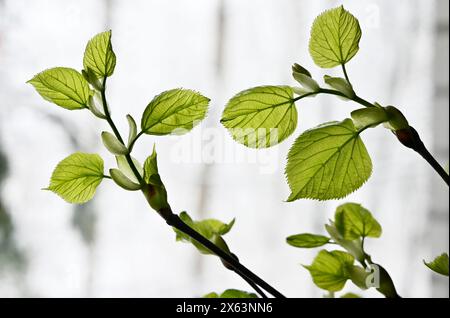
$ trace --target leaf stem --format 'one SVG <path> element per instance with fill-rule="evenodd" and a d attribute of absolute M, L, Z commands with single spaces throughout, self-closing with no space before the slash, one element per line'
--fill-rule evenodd
<path fill-rule="evenodd" d="M 275 297 L 282 298 L 286 297 L 270 285 L 239 262 L 236 256 L 233 256 L 227 253 L 181 220 L 177 215 L 173 213 L 170 207 L 161 211 L 157 211 L 160 216 L 164 218 L 167 224 L 181 231 L 203 245 L 210 250 L 221 259 L 226 268 L 233 270 L 235 272 L 250 284 L 263 298 L 267 297 L 258 286 L 259 286 Z M 111 117 L 107 104 L 106 95 L 106 81 L 107 77 L 104 77 L 101 93 L 103 106 L 106 119 L 117 139 L 124 144 L 123 140 Z M 130 156 L 131 151 L 131 147 L 129 147 L 129 153 L 125 156 L 129 165 L 144 190 L 146 185 Z M 142 130 L 135 138 L 130 146 L 133 146 L 134 143 L 143 132 Z"/>
<path fill-rule="evenodd" d="M 341 63 L 342 68 L 345 78 L 350 85 L 351 85 L 351 83 L 349 79 L 349 76 L 348 76 L 345 64 L 344 62 L 342 65 Z"/>
<path fill-rule="evenodd" d="M 143 130 L 139 132 L 130 143 L 128 147 L 130 154 L 132 150 L 135 143 L 139 138 L 141 136 L 145 133 Z"/>

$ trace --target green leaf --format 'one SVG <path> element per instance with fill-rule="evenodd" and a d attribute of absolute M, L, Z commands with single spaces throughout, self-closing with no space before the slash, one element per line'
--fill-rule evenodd
<path fill-rule="evenodd" d="M 344 121 L 328 123 L 306 131 L 298 137 L 288 154 L 288 161 L 286 169 L 286 175 L 291 191 L 288 201 L 292 201 L 302 198 L 325 200 L 343 198 L 363 185 L 371 175 L 372 165 L 370 157 L 359 135 L 360 131 L 356 129 L 351 119 L 345 119 Z"/>
<path fill-rule="evenodd" d="M 347 280 L 350 279 L 350 274 L 349 270 L 353 265 L 354 261 L 354 257 L 346 252 L 338 251 L 333 251 L 329 252 L 325 250 L 321 250 L 316 257 L 310 266 L 303 266 L 309 270 L 315 284 L 320 288 L 330 291 L 335 292 L 340 290 L 344 287 Z"/>
<path fill-rule="evenodd" d="M 57 194 L 69 203 L 83 203 L 92 199 L 95 193 L 97 187 L 101 182 L 104 176 L 103 172 L 104 168 L 103 161 L 99 155 L 78 152 L 71 155 L 59 162 L 52 174 L 49 187 L 47 189 Z"/>
<path fill-rule="evenodd" d="M 157 160 L 157 155 L 156 150 L 154 145 L 153 150 L 151 155 L 147 157 L 146 161 L 144 163 L 144 180 L 147 184 L 160 185 L 162 184 L 158 171 Z"/>
<path fill-rule="evenodd" d="M 109 171 L 111 177 L 115 183 L 121 187 L 126 190 L 133 191 L 139 190 L 141 189 L 141 185 L 132 181 L 121 172 L 121 170 L 117 169 L 110 169 Z"/>
<path fill-rule="evenodd" d="M 234 289 L 228 289 L 221 294 L 219 295 L 218 293 L 214 292 L 204 295 L 203 298 L 259 298 L 256 294 L 243 291 Z"/>
<path fill-rule="evenodd" d="M 351 111 L 351 116 L 354 121 L 357 128 L 371 127 L 375 127 L 382 123 L 389 121 L 389 116 L 385 109 L 381 107 L 370 107 L 358 109 L 352 112 Z"/>
<path fill-rule="evenodd" d="M 325 224 L 325 228 L 328 233 L 335 243 L 341 246 L 357 259 L 358 261 L 363 262 L 365 259 L 365 254 L 363 250 L 362 245 L 361 239 L 353 240 L 345 240 L 335 226 L 334 222 L 331 222 L 331 224 Z"/>
<path fill-rule="evenodd" d="M 104 131 L 101 134 L 102 141 L 104 145 L 112 154 L 117 155 L 125 155 L 129 152 L 127 147 L 121 142 L 112 134 L 108 132 Z"/>
<path fill-rule="evenodd" d="M 221 237 L 230 231 L 234 224 L 235 218 L 227 224 L 215 219 L 207 219 L 199 221 L 194 221 L 186 212 L 182 212 L 179 216 L 182 221 L 201 234 L 206 238 L 214 243 L 220 243 L 219 246 L 226 251 L 229 252 L 228 248 L 225 242 Z M 201 253 L 206 254 L 213 254 L 212 252 L 201 244 L 184 233 L 174 228 L 173 228 L 176 234 L 176 241 L 180 241 L 189 242 L 193 244 Z"/>
<path fill-rule="evenodd" d="M 120 156 L 116 156 L 116 158 L 117 166 L 122 173 L 129 179 L 135 183 L 139 182 L 129 164 L 125 156 L 121 155 Z M 133 163 L 141 177 L 144 175 L 143 168 L 139 161 L 135 158 L 131 157 Z"/>
<path fill-rule="evenodd" d="M 83 60 L 83 65 L 88 74 L 90 69 L 99 78 L 107 77 L 113 74 L 116 63 L 116 57 L 113 51 L 111 41 L 111 30 L 96 35 L 89 41 L 86 47 Z"/>
<path fill-rule="evenodd" d="M 128 148 L 130 145 L 136 137 L 137 135 L 137 127 L 136 123 L 134 119 L 131 115 L 126 115 L 126 116 L 129 126 L 128 144 Z"/>
<path fill-rule="evenodd" d="M 338 207 L 335 214 L 335 226 L 345 240 L 354 240 L 358 238 L 369 237 L 379 238 L 383 232 L 381 226 L 375 219 L 370 212 L 359 204 L 353 203 L 346 203 Z"/>
<path fill-rule="evenodd" d="M 330 239 L 331 238 L 325 237 L 327 236 L 305 233 L 301 234 L 299 234 L 290 236 L 286 239 L 288 244 L 295 247 L 304 248 L 310 248 L 319 247 L 329 243 Z"/>
<path fill-rule="evenodd" d="M 312 77 L 310 72 L 308 70 L 297 63 L 294 63 L 292 66 L 292 72 L 299 73 L 306 75 L 309 77 Z"/>
<path fill-rule="evenodd" d="M 234 139 L 248 147 L 259 148 L 269 147 L 281 142 L 293 133 L 297 125 L 297 111 L 294 103 L 293 92 L 292 88 L 287 86 L 260 86 L 243 91 L 231 98 L 226 107 L 222 115 L 221 123 L 228 129 Z"/>
<path fill-rule="evenodd" d="M 146 108 L 143 114 L 141 122 L 141 128 L 144 133 L 152 135 L 165 135 L 173 133 L 182 134 L 190 130 L 201 121 L 205 117 L 210 99 L 194 91 L 185 89 L 173 89 L 164 92 L 154 98 Z"/>
<path fill-rule="evenodd" d="M 394 131 L 405 129 L 409 129 L 409 125 L 408 121 L 400 110 L 393 106 L 387 106 L 386 105 L 385 110 L 390 120 L 386 123 L 386 127 Z"/>
<path fill-rule="evenodd" d="M 359 49 L 359 43 L 361 36 L 361 30 L 358 20 L 341 6 L 336 8 L 325 11 L 315 19 L 311 31 L 311 35 L 309 45 L 309 51 L 315 63 L 320 67 L 325 68 L 329 68 L 346 63 L 352 59 Z"/>
<path fill-rule="evenodd" d="M 432 261 L 427 263 L 424 259 L 424 264 L 428 267 L 433 271 L 440 274 L 445 276 L 449 276 L 449 257 L 447 253 L 443 253 Z"/>
<path fill-rule="evenodd" d="M 325 74 L 324 79 L 325 83 L 329 85 L 331 87 L 343 94 L 348 98 L 351 99 L 355 97 L 355 93 L 352 87 L 352 86 L 346 79 L 337 77 L 331 77 Z"/>
<path fill-rule="evenodd" d="M 293 72 L 293 76 L 295 80 L 301 84 L 307 93 L 314 92 L 316 92 L 320 90 L 320 86 L 319 85 L 315 80 L 310 77 L 306 75 L 301 73 Z"/>
<path fill-rule="evenodd" d="M 88 103 L 91 91 L 87 82 L 79 72 L 71 68 L 59 67 L 48 69 L 36 75 L 26 83 L 32 84 L 38 93 L 46 100 L 54 103 L 66 109 L 73 110 L 87 108 Z"/>
<path fill-rule="evenodd" d="M 354 293 L 348 292 L 350 293 L 346 293 L 343 295 L 339 297 L 341 298 L 360 298 L 362 297 Z"/>

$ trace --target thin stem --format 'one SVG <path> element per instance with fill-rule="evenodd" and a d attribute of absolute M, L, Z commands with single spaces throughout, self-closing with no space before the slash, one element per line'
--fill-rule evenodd
<path fill-rule="evenodd" d="M 222 249 L 193 229 L 185 223 L 175 214 L 170 209 L 162 211 L 157 211 L 166 221 L 168 225 L 172 226 L 186 234 L 200 243 L 210 250 L 216 255 L 221 258 L 224 263 L 229 265 L 232 269 L 252 286 L 262 297 L 267 297 L 261 290 L 258 285 L 275 297 L 284 298 L 284 296 L 274 288 L 239 262 L 236 258 L 222 250 Z M 106 76 L 103 80 L 101 94 L 104 111 L 106 119 L 117 139 L 124 144 L 123 140 L 111 117 L 107 104 L 106 95 Z M 127 154 L 126 158 L 129 165 L 140 184 L 144 187 L 145 183 L 131 158 L 130 154 Z M 139 135 L 143 134 L 142 130 Z M 138 136 L 134 139 L 137 140 Z M 131 152 L 129 147 L 129 153 Z"/>
<path fill-rule="evenodd" d="M 272 295 L 279 298 L 284 298 L 286 297 L 271 286 L 261 278 L 252 272 L 231 255 L 226 252 L 196 231 L 183 222 L 178 216 L 170 211 L 159 211 L 161 215 L 165 215 L 166 222 L 170 225 L 185 233 L 210 250 L 224 261 L 236 271 L 241 273 Z"/>
<path fill-rule="evenodd" d="M 348 76 L 345 64 L 343 64 L 345 63 L 341 64 L 342 68 L 345 78 L 350 85 L 351 85 L 351 83 L 349 79 L 349 76 Z"/>
<path fill-rule="evenodd" d="M 130 143 L 128 147 L 130 154 L 132 150 L 134 146 L 134 145 L 139 138 L 141 136 L 145 133 L 144 131 L 140 131 L 134 138 Z"/>

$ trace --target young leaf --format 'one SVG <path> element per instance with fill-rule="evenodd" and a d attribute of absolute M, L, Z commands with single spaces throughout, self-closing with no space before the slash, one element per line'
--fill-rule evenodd
<path fill-rule="evenodd" d="M 217 238 L 222 236 L 229 232 L 234 224 L 235 220 L 233 219 L 231 222 L 227 224 L 215 219 L 208 219 L 200 221 L 194 221 L 186 212 L 182 212 L 180 215 L 181 220 L 204 236 L 206 238 L 211 241 L 216 242 Z M 179 241 L 189 242 L 193 244 L 202 254 L 213 254 L 210 250 L 206 248 L 201 244 L 184 233 L 174 228 L 173 228 L 176 234 L 176 240 Z M 229 252 L 228 248 L 222 238 L 221 248 L 228 252 Z"/>
<path fill-rule="evenodd" d="M 83 203 L 91 200 L 95 193 L 97 187 L 101 182 L 104 176 L 103 172 L 104 167 L 102 158 L 96 154 L 80 153 L 78 152 L 71 155 L 61 161 L 56 167 L 52 174 L 49 187 L 47 189 L 57 194 L 69 203 Z"/>
<path fill-rule="evenodd" d="M 346 63 L 352 59 L 359 49 L 359 43 L 361 36 L 361 30 L 358 20 L 341 6 L 336 8 L 325 11 L 315 19 L 311 31 L 311 35 L 309 45 L 309 51 L 315 63 L 320 67 L 325 68 L 329 68 Z"/>
<path fill-rule="evenodd" d="M 331 87 L 345 95 L 346 97 L 350 99 L 354 97 L 355 93 L 351 85 L 346 79 L 337 77 L 331 77 L 325 74 L 324 79 L 325 83 L 329 85 Z"/>
<path fill-rule="evenodd" d="M 135 183 L 139 182 L 129 164 L 125 156 L 121 155 L 120 156 L 116 156 L 116 158 L 117 166 L 122 173 L 129 179 Z M 138 160 L 132 157 L 132 161 L 134 165 L 142 178 L 143 176 L 143 168 L 141 164 L 140 164 Z"/>
<path fill-rule="evenodd" d="M 380 107 L 371 107 L 365 108 L 358 109 L 352 112 L 351 111 L 351 116 L 354 121 L 357 128 L 370 127 L 375 127 L 382 123 L 387 122 L 389 118 L 388 114 L 384 108 Z"/>
<path fill-rule="evenodd" d="M 443 253 L 432 261 L 427 263 L 424 259 L 424 264 L 433 271 L 440 274 L 445 276 L 449 276 L 449 257 L 447 253 Z"/>
<path fill-rule="evenodd" d="M 375 219 L 370 212 L 359 204 L 353 203 L 346 203 L 338 207 L 335 214 L 335 226 L 345 240 L 354 240 L 361 237 L 372 237 L 376 238 L 380 237 L 382 233 L 382 229 L 379 223 Z"/>
<path fill-rule="evenodd" d="M 103 144 L 112 154 L 117 155 L 125 155 L 129 153 L 128 148 L 123 145 L 114 135 L 108 132 L 104 131 L 101 134 Z"/>
<path fill-rule="evenodd" d="M 329 243 L 330 239 L 331 238 L 325 237 L 327 236 L 305 233 L 301 234 L 299 234 L 290 236 L 286 239 L 288 244 L 295 247 L 304 248 L 310 248 L 319 247 Z"/>
<path fill-rule="evenodd" d="M 101 78 L 110 76 L 113 74 L 116 63 L 116 57 L 113 51 L 111 41 L 111 30 L 96 35 L 89 41 L 86 47 L 83 60 L 83 65 L 85 70 L 89 75 L 89 70 L 93 72 L 97 78 Z"/>
<path fill-rule="evenodd" d="M 228 289 L 221 294 L 219 295 L 218 293 L 214 292 L 208 294 L 202 297 L 205 298 L 259 298 L 256 294 L 243 291 L 234 289 Z"/>
<path fill-rule="evenodd" d="M 289 185 L 292 192 L 287 201 L 292 201 L 302 198 L 325 200 L 343 198 L 360 187 L 370 177 L 372 170 L 372 165 L 370 157 L 359 135 L 360 131 L 356 129 L 351 119 L 347 119 L 341 122 L 328 123 L 306 131 L 298 137 L 288 154 L 288 161 L 286 169 L 286 174 Z"/>
<path fill-rule="evenodd" d="M 87 82 L 79 72 L 71 68 L 59 67 L 55 67 L 44 71 L 36 75 L 26 83 L 32 84 L 38 93 L 46 100 L 54 103 L 66 109 L 73 110 L 87 108 L 88 103 L 91 91 Z"/>
<path fill-rule="evenodd" d="M 320 88 L 320 87 L 316 81 L 309 76 L 306 75 L 301 73 L 293 72 L 293 75 L 294 79 L 302 85 L 306 92 L 317 92 Z"/>
<path fill-rule="evenodd" d="M 342 235 L 337 229 L 333 221 L 331 224 L 325 224 L 325 228 L 328 233 L 335 243 L 339 245 L 349 252 L 353 256 L 359 261 L 363 262 L 365 258 L 365 254 L 363 250 L 362 245 L 361 239 L 353 240 L 345 240 Z"/>
<path fill-rule="evenodd" d="M 241 92 L 230 99 L 222 115 L 221 123 L 228 129 L 232 136 L 236 141 L 249 147 L 258 148 L 269 147 L 281 142 L 289 136 L 295 129 L 297 125 L 297 111 L 294 103 L 293 92 L 292 88 L 287 86 L 262 86 L 249 89 Z"/>
<path fill-rule="evenodd" d="M 121 187 L 126 190 L 133 191 L 139 190 L 141 189 L 141 185 L 132 181 L 128 178 L 118 169 L 110 169 L 109 171 L 111 177 L 115 183 Z"/>
<path fill-rule="evenodd" d="M 162 183 L 159 176 L 157 162 L 157 155 L 156 150 L 154 145 L 153 150 L 151 155 L 147 157 L 146 161 L 144 163 L 144 181 L 148 184 L 159 185 L 163 184 Z"/>
<path fill-rule="evenodd" d="M 310 72 L 308 70 L 297 63 L 294 63 L 292 66 L 292 72 L 303 74 L 309 76 L 307 77 L 312 77 Z"/>
<path fill-rule="evenodd" d="M 137 127 L 136 123 L 134 119 L 131 115 L 128 114 L 126 117 L 129 125 L 128 145 L 129 147 L 130 145 L 136 137 L 137 133 Z"/>
<path fill-rule="evenodd" d="M 354 261 L 354 257 L 346 252 L 338 251 L 333 251 L 329 252 L 325 250 L 321 250 L 316 257 L 310 266 L 303 266 L 309 270 L 315 284 L 320 288 L 330 291 L 335 292 L 340 290 L 344 287 L 347 280 L 350 279 L 350 274 L 349 270 L 353 265 Z"/>
<path fill-rule="evenodd" d="M 205 117 L 210 99 L 209 99 L 194 91 L 185 89 L 173 89 L 164 92 L 154 98 L 146 108 L 143 114 L 141 122 L 141 128 L 144 133 L 152 135 L 166 135 L 172 133 L 183 134 L 190 130 Z"/>

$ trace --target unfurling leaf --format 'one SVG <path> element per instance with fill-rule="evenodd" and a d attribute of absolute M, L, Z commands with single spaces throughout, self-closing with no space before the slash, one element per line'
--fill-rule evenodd
<path fill-rule="evenodd" d="M 104 167 L 102 158 L 98 154 L 78 153 L 74 153 L 61 161 L 56 167 L 52 175 L 48 189 L 57 194 L 69 203 L 83 203 L 91 200 L 95 193 L 97 187 L 101 182 L 104 176 L 103 172 Z"/>
<path fill-rule="evenodd" d="M 294 72 L 293 71 L 293 76 L 295 80 L 301 84 L 305 90 L 306 93 L 315 92 L 319 91 L 320 87 L 318 83 L 313 79 L 309 76 L 305 74 Z"/>
<path fill-rule="evenodd" d="M 157 155 L 156 150 L 154 145 L 153 150 L 151 155 L 147 157 L 146 161 L 144 163 L 144 181 L 148 184 L 160 185 L 162 184 L 159 176 L 157 162 Z"/>
<path fill-rule="evenodd" d="M 355 123 L 355 126 L 359 129 L 366 127 L 375 127 L 382 123 L 389 121 L 389 116 L 385 109 L 381 107 L 368 107 L 359 109 L 352 111 L 351 116 Z"/>
<path fill-rule="evenodd" d="M 132 142 L 133 142 L 137 135 L 137 127 L 136 123 L 134 119 L 131 115 L 128 114 L 126 117 L 129 125 L 128 145 L 128 148 Z"/>
<path fill-rule="evenodd" d="M 354 98 L 355 94 L 355 93 L 351 85 L 346 79 L 337 77 L 331 77 L 325 74 L 324 79 L 325 83 L 329 85 L 331 87 L 343 94 L 348 98 L 350 99 Z"/>
<path fill-rule="evenodd" d="M 408 122 L 407 120 L 401 111 L 397 108 L 393 106 L 387 106 L 386 105 L 385 110 L 389 118 L 389 121 L 385 124 L 387 128 L 396 131 L 404 129 L 408 129 L 410 127 Z"/>
<path fill-rule="evenodd" d="M 325 237 L 327 236 L 305 233 L 301 234 L 299 234 L 290 236 L 286 239 L 288 244 L 295 247 L 304 248 L 310 248 L 319 247 L 329 243 L 330 239 L 331 238 Z"/>
<path fill-rule="evenodd" d="M 342 251 L 331 251 L 321 250 L 316 257 L 310 266 L 304 266 L 310 273 L 315 284 L 320 288 L 330 291 L 335 292 L 343 289 L 347 280 L 351 278 L 350 271 L 353 266 L 354 260 L 354 256 Z"/>
<path fill-rule="evenodd" d="M 97 78 L 102 78 L 110 76 L 113 74 L 116 63 L 116 57 L 114 52 L 112 48 L 111 39 L 111 31 L 105 31 L 107 32 L 100 33 L 94 36 L 88 43 L 85 50 L 83 61 L 83 65 L 88 77 L 92 71 Z"/>
<path fill-rule="evenodd" d="M 198 93 L 191 90 L 183 89 L 174 89 L 164 92 L 154 98 L 149 104 L 144 111 L 141 122 L 141 128 L 144 133 L 152 135 L 165 135 L 173 133 L 182 134 L 190 130 L 202 120 L 203 120 L 206 114 L 208 106 L 210 100 Z"/>
<path fill-rule="evenodd" d="M 429 262 L 424 261 L 424 264 L 433 271 L 440 274 L 445 276 L 449 276 L 449 257 L 447 253 L 444 253 L 434 259 L 433 261 Z"/>
<path fill-rule="evenodd" d="M 294 63 L 292 66 L 292 72 L 303 74 L 309 76 L 307 77 L 312 77 L 310 72 L 308 70 L 297 63 Z"/>
<path fill-rule="evenodd" d="M 129 179 L 135 183 L 139 183 L 138 179 L 136 177 L 125 156 L 121 155 L 120 156 L 116 156 L 116 158 L 117 166 L 122 173 Z M 135 167 L 138 173 L 142 178 L 143 176 L 143 168 L 142 166 L 137 159 L 131 157 L 133 164 Z"/>
<path fill-rule="evenodd" d="M 370 157 L 359 135 L 360 131 L 356 129 L 351 119 L 347 119 L 341 122 L 328 123 L 306 131 L 298 137 L 289 152 L 286 174 L 291 191 L 288 201 L 292 201 L 302 198 L 308 198 L 322 200 L 336 199 L 343 198 L 363 185 L 371 175 L 372 165 Z"/>
<path fill-rule="evenodd" d="M 370 212 L 359 204 L 353 203 L 346 203 L 338 207 L 335 214 L 335 226 L 345 240 L 354 240 L 359 238 L 370 237 L 377 238 L 381 236 L 382 232 L 381 226 L 375 219 Z"/>
<path fill-rule="evenodd" d="M 97 117 L 101 119 L 106 119 L 106 117 L 104 113 L 97 107 L 97 103 L 96 101 L 95 94 L 89 97 L 88 107 L 91 112 Z"/>
<path fill-rule="evenodd" d="M 297 125 L 297 111 L 294 103 L 293 92 L 292 88 L 287 86 L 261 86 L 242 91 L 230 99 L 222 115 L 221 122 L 229 131 L 234 139 L 238 142 L 253 148 L 260 148 L 269 147 L 279 143 L 291 135 Z"/>
<path fill-rule="evenodd" d="M 213 292 L 203 296 L 203 298 L 259 298 L 256 294 L 234 289 L 229 289 L 220 294 Z"/>
<path fill-rule="evenodd" d="M 111 177 L 115 183 L 121 187 L 126 190 L 133 191 L 139 190 L 141 189 L 141 185 L 132 181 L 121 172 L 121 170 L 117 169 L 110 169 L 109 171 Z"/>
<path fill-rule="evenodd" d="M 230 231 L 233 226 L 235 221 L 234 219 L 229 223 L 227 224 L 215 219 L 207 219 L 200 221 L 195 221 L 185 212 L 180 213 L 180 219 L 185 223 L 198 232 L 203 236 L 214 243 L 217 243 L 218 238 L 220 237 L 221 241 L 220 247 L 225 251 L 229 253 L 228 247 L 222 237 L 224 235 Z M 212 252 L 201 244 L 184 233 L 174 228 L 173 228 L 176 234 L 176 240 L 179 241 L 189 242 L 193 244 L 202 254 L 213 254 Z"/>
<path fill-rule="evenodd" d="M 329 68 L 346 63 L 352 59 L 359 49 L 359 43 L 361 36 L 361 30 L 358 20 L 341 6 L 336 8 L 325 11 L 315 19 L 311 31 L 311 35 L 309 45 L 309 51 L 315 63 L 320 67 L 325 68 Z"/>
<path fill-rule="evenodd" d="M 104 131 L 101 134 L 103 144 L 112 154 L 117 155 L 125 155 L 129 152 L 127 147 L 121 142 L 112 134 L 108 132 Z"/>
<path fill-rule="evenodd" d="M 87 82 L 79 72 L 71 68 L 59 67 L 46 70 L 38 74 L 27 82 L 33 85 L 36 90 L 44 99 L 53 103 L 66 109 L 73 110 L 87 108 L 88 106 L 89 98 L 92 93 Z"/>

